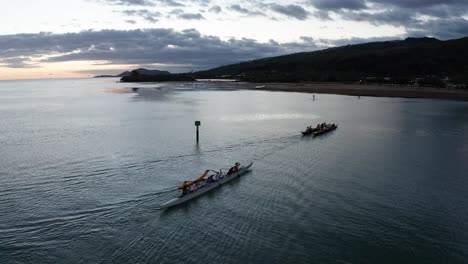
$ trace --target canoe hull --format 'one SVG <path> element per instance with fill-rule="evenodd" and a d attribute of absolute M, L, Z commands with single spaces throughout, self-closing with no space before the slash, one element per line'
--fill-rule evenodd
<path fill-rule="evenodd" d="M 333 125 L 335 126 L 328 127 L 324 129 L 317 131 L 313 133 L 314 136 L 318 136 L 329 132 L 334 130 L 339 126 L 337 125 Z"/>
<path fill-rule="evenodd" d="M 185 195 L 181 197 L 174 198 L 160 205 L 160 209 L 162 209 L 170 207 L 181 204 L 196 198 L 212 190 L 217 188 L 226 183 L 235 179 L 248 172 L 250 168 L 253 164 L 253 162 L 246 166 L 242 167 L 236 172 L 230 175 L 223 175 L 224 177 L 218 181 L 210 183 L 208 183 L 204 186 L 196 191 Z"/>
<path fill-rule="evenodd" d="M 320 130 L 316 128 L 311 129 L 313 130 L 305 131 L 301 131 L 302 135 L 305 136 L 310 135 Z"/>

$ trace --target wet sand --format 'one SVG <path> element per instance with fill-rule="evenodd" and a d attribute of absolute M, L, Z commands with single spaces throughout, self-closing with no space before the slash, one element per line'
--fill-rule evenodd
<path fill-rule="evenodd" d="M 442 88 L 410 87 L 389 86 L 379 85 L 364 85 L 335 83 L 303 83 L 299 84 L 291 83 L 259 83 L 254 86 L 256 90 L 281 91 L 296 92 L 334 94 L 357 96 L 393 97 L 412 98 L 428 98 L 453 100 L 468 101 L 468 91 Z"/>

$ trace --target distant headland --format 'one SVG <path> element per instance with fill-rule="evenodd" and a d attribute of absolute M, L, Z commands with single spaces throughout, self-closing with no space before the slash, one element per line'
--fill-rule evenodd
<path fill-rule="evenodd" d="M 111 78 L 119 77 L 121 78 L 133 75 L 144 75 L 151 76 L 166 75 L 170 75 L 171 73 L 167 71 L 153 70 L 149 70 L 144 68 L 140 68 L 132 71 L 125 71 L 117 75 L 98 75 L 93 78 Z"/>

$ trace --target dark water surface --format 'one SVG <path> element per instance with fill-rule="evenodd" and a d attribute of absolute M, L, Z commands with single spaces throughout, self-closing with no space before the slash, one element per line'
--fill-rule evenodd
<path fill-rule="evenodd" d="M 0 263 L 383 263 L 468 263 L 468 103 L 450 101 L 317 95 L 315 102 L 310 94 L 238 90 L 237 83 L 221 89 L 215 84 L 205 86 L 141 84 L 116 84 L 114 79 L 77 80 L 0 81 Z M 236 161 L 243 163 L 254 161 L 253 170 L 245 176 L 190 203 L 163 212 L 158 205 L 178 195 L 172 189 L 182 181 L 197 177 L 206 169 L 227 168 Z M 338 130 L 318 138 L 301 137 L 299 131 L 308 125 L 325 121 L 340 123 Z M 200 146 L 195 144 L 194 120 L 202 120 Z"/>

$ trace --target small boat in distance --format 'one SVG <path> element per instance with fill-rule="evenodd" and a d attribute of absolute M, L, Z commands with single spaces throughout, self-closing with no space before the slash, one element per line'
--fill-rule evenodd
<path fill-rule="evenodd" d="M 336 129 L 339 126 L 336 124 L 326 124 L 324 127 L 317 131 L 313 132 L 314 137 L 317 136 L 321 135 Z"/>
<path fill-rule="evenodd" d="M 249 165 L 240 167 L 237 171 L 231 173 L 223 174 L 221 170 L 218 172 L 214 171 L 214 174 L 209 176 L 208 179 L 204 179 L 209 172 L 209 170 L 206 170 L 205 173 L 193 181 L 187 181 L 180 185 L 178 189 L 184 190 L 181 196 L 170 200 L 160 205 L 160 209 L 171 207 L 176 205 L 181 204 L 193 199 L 218 187 L 248 172 L 253 163 L 252 161 Z"/>

